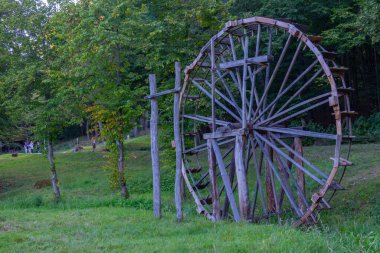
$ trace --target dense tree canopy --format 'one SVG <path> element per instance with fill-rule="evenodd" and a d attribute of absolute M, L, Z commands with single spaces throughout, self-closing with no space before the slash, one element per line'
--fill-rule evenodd
<path fill-rule="evenodd" d="M 101 133 L 115 153 L 115 167 L 122 185 L 124 181 L 124 158 L 123 140 L 144 112 L 148 103 L 141 98 L 148 92 L 147 77 L 150 72 L 158 74 L 159 90 L 173 88 L 174 61 L 179 61 L 184 65 L 190 63 L 207 40 L 221 28 L 227 20 L 257 15 L 288 19 L 307 26 L 308 34 L 323 34 L 325 46 L 341 54 L 341 64 L 350 68 L 349 81 L 354 88 L 354 107 L 362 114 L 367 116 L 380 109 L 380 81 L 378 64 L 380 57 L 380 3 L 376 0 L 341 0 L 337 1 L 317 0 L 238 0 L 187 1 L 169 0 L 165 1 L 149 0 L 72 1 L 68 0 L 10 0 L 0 1 L 0 143 L 24 140 L 33 134 L 36 139 L 45 138 L 52 142 L 61 136 L 63 130 L 72 125 L 79 125 L 89 120 L 97 127 L 102 126 Z M 166 123 L 171 120 L 171 99 L 162 101 L 161 120 Z"/>

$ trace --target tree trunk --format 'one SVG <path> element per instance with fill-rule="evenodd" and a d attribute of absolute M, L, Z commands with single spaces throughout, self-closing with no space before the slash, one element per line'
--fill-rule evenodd
<path fill-rule="evenodd" d="M 128 190 L 127 189 L 126 182 L 124 174 L 125 162 L 124 145 L 123 141 L 117 141 L 118 151 L 118 156 L 119 154 L 118 161 L 118 165 L 119 179 L 119 183 L 121 191 L 121 196 L 124 198 L 128 198 L 129 196 Z"/>
<path fill-rule="evenodd" d="M 48 158 L 50 165 L 50 169 L 52 174 L 51 178 L 54 195 L 56 201 L 59 201 L 60 197 L 60 190 L 58 185 L 58 181 L 57 174 L 55 166 L 54 157 L 53 144 L 51 139 L 49 139 L 48 144 Z"/>
<path fill-rule="evenodd" d="M 87 140 L 90 141 L 89 125 L 89 120 L 87 118 L 86 123 L 86 130 Z"/>

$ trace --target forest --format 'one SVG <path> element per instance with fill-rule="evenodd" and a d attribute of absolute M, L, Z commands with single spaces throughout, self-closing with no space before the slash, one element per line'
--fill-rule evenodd
<path fill-rule="evenodd" d="M 114 216 L 125 216 L 121 208 L 108 211 L 106 207 L 127 208 L 150 211 L 137 213 L 131 222 L 131 235 L 147 230 L 152 207 L 151 200 L 152 183 L 148 151 L 150 147 L 146 134 L 149 127 L 150 101 L 143 97 L 149 95 L 149 74 L 156 74 L 158 91 L 174 89 L 175 79 L 175 62 L 180 62 L 183 69 L 192 63 L 206 43 L 225 26 L 227 21 L 259 16 L 281 20 L 295 24 L 308 36 L 321 36 L 323 48 L 337 55 L 336 63 L 347 68 L 344 78 L 350 90 L 351 107 L 357 113 L 352 122 L 352 134 L 356 137 L 353 141 L 358 147 L 354 156 L 359 162 L 360 171 L 368 172 L 371 166 L 379 168 L 380 113 L 380 4 L 378 0 L 174 0 L 0 0 L 0 207 L 0 239 L 13 238 L 3 249 L 6 253 L 21 236 L 19 251 L 24 252 L 29 235 L 16 235 L 17 226 L 32 226 L 33 214 L 25 214 L 27 222 L 21 220 L 23 209 L 44 206 L 46 210 L 36 212 L 40 219 L 46 218 L 43 231 L 52 232 L 55 238 L 45 238 L 37 232 L 33 232 L 40 241 L 29 249 L 50 252 L 55 250 L 82 251 L 82 247 L 74 242 L 66 249 L 62 240 L 55 245 L 50 242 L 62 236 L 48 226 L 55 221 L 53 212 L 57 211 L 64 220 L 71 215 L 75 216 L 72 225 L 77 228 L 79 234 L 95 233 L 95 237 L 109 237 L 104 233 Z M 248 237 L 239 247 L 238 238 L 233 238 L 233 244 L 222 247 L 209 244 L 212 238 L 199 236 L 191 237 L 190 244 L 197 249 L 196 242 L 201 240 L 208 251 L 219 252 L 248 251 L 256 249 L 260 251 L 295 251 L 289 240 L 296 237 L 301 242 L 316 239 L 307 251 L 347 251 L 376 252 L 379 248 L 378 219 L 378 169 L 375 169 L 372 180 L 367 191 L 363 190 L 361 197 L 369 201 L 362 204 L 369 208 L 359 214 L 360 224 L 345 223 L 355 233 L 348 236 L 339 224 L 346 211 L 341 215 L 335 210 L 336 219 L 324 217 L 337 227 L 332 240 L 322 246 L 329 236 L 321 235 L 332 227 L 300 235 L 298 230 L 268 227 L 259 232 L 266 236 L 272 232 L 281 239 L 277 246 L 274 238 L 251 247 Z M 175 150 L 172 146 L 173 134 L 173 96 L 169 95 L 159 100 L 159 143 L 164 214 L 173 212 L 172 193 L 174 186 Z M 174 217 L 154 226 L 154 234 L 170 226 L 169 234 L 190 233 L 205 224 L 202 219 L 193 217 L 192 201 L 184 201 L 184 216 L 192 217 L 193 227 L 175 228 Z M 335 127 L 326 117 L 325 108 L 305 115 L 302 125 L 308 129 L 326 135 L 331 134 Z M 98 224 L 102 229 L 84 230 L 77 212 L 93 212 L 92 208 L 101 208 L 90 215 L 101 219 L 101 212 L 108 212 L 103 224 Z M 124 248 L 117 243 L 124 228 L 112 227 L 118 234 L 109 242 L 101 241 L 94 251 L 120 251 Z M 32 140 L 41 149 L 42 157 L 29 156 L 29 162 L 12 160 L 11 155 L 24 160 L 24 146 Z M 203 233 L 217 233 L 219 243 L 229 236 L 222 231 L 230 225 L 223 223 L 219 228 L 206 224 Z M 190 248 L 177 248 L 185 238 L 176 237 L 165 249 L 169 252 L 188 252 Z M 323 149 L 310 139 L 304 140 L 305 148 L 316 158 Z M 49 186 L 44 193 L 36 192 L 29 197 L 22 196 L 28 187 L 43 188 L 45 183 Z M 231 233 L 253 232 L 245 225 L 228 228 Z M 340 205 L 350 202 L 355 210 L 360 209 L 346 192 Z M 144 242 L 135 237 L 131 250 L 139 252 Z M 16 234 L 9 237 L 1 232 L 8 231 L 7 218 L 20 225 L 9 225 L 9 231 Z M 316 84 L 307 91 L 311 94 L 320 94 L 322 88 Z M 153 246 L 145 251 L 156 251 L 160 241 L 154 241 Z M 91 247 L 91 241 L 83 239 L 88 251 Z M 364 180 L 362 173 L 349 176 Z M 10 213 L 13 208 L 19 209 L 19 215 Z M 144 234 L 144 240 L 149 240 L 151 234 Z M 287 94 L 283 99 L 290 99 L 292 94 Z M 370 221 L 364 219 L 367 215 L 372 217 Z M 45 182 L 39 177 L 52 179 Z M 280 69 L 280 74 L 285 75 L 285 70 Z M 96 173 L 90 169 L 96 167 Z"/>

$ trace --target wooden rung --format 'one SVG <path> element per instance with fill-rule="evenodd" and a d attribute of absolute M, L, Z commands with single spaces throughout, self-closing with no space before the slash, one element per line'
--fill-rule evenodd
<path fill-rule="evenodd" d="M 307 33 L 308 27 L 308 26 L 300 24 L 291 19 L 283 18 L 276 18 L 276 20 L 282 21 L 288 23 L 289 23 L 295 26 L 296 28 L 305 33 L 306 31 Z"/>
<path fill-rule="evenodd" d="M 196 136 L 200 133 L 196 132 L 187 132 L 183 133 L 183 136 Z"/>
<path fill-rule="evenodd" d="M 345 117 L 349 117 L 356 116 L 358 113 L 354 111 L 342 111 L 340 112 L 341 116 Z M 335 115 L 335 113 L 331 113 L 331 115 Z"/>
<path fill-rule="evenodd" d="M 309 35 L 308 38 L 312 43 L 316 44 L 320 44 L 322 42 L 323 38 L 324 37 L 318 36 Z"/>
<path fill-rule="evenodd" d="M 200 190 L 205 188 L 209 185 L 209 181 L 207 182 L 202 184 L 198 183 L 197 185 L 193 186 L 193 189 L 196 190 L 196 189 Z"/>
<path fill-rule="evenodd" d="M 194 151 L 190 150 L 188 151 L 184 151 L 183 153 L 189 156 L 190 156 L 200 153 L 198 151 Z"/>
<path fill-rule="evenodd" d="M 349 94 L 354 91 L 356 90 L 350 87 L 339 87 L 338 86 L 337 91 L 341 93 Z"/>
<path fill-rule="evenodd" d="M 214 52 L 216 56 L 217 55 L 220 55 L 224 52 L 220 50 L 215 48 Z M 210 54 L 211 54 L 211 48 L 209 47 L 204 51 L 206 52 Z"/>
<path fill-rule="evenodd" d="M 214 41 L 217 43 L 226 45 L 230 45 L 230 39 L 227 37 L 223 37 L 225 38 L 219 38 Z"/>
<path fill-rule="evenodd" d="M 220 66 L 221 69 L 228 69 L 240 67 L 245 65 L 243 64 L 247 63 L 248 65 L 257 64 L 266 64 L 271 61 L 273 60 L 273 56 L 268 55 L 264 55 L 262 56 L 258 56 L 250 58 L 243 60 L 245 59 L 233 61 L 221 63 Z"/>
<path fill-rule="evenodd" d="M 201 172 L 202 168 L 198 167 L 194 168 L 191 168 L 186 171 L 188 173 L 192 173 L 193 174 Z"/>
<path fill-rule="evenodd" d="M 201 62 L 197 62 L 196 65 L 203 68 L 211 68 L 211 65 L 207 63 Z"/>
<path fill-rule="evenodd" d="M 350 161 L 346 159 L 340 157 L 339 160 L 339 166 L 351 166 L 353 163 Z M 331 157 L 330 159 L 334 161 L 335 161 L 335 159 Z"/>
<path fill-rule="evenodd" d="M 331 73 L 337 75 L 341 76 L 345 74 L 345 72 L 349 69 L 345 67 L 331 67 L 330 69 Z"/>
<path fill-rule="evenodd" d="M 323 198 L 322 199 L 318 204 L 317 208 L 318 210 L 327 209 L 331 209 L 331 207 L 327 201 Z"/>
<path fill-rule="evenodd" d="M 344 190 L 344 187 L 337 182 L 336 181 L 332 181 L 332 182 L 329 187 L 328 189 L 331 190 Z"/>
<path fill-rule="evenodd" d="M 341 115 L 344 116 L 350 117 L 353 116 L 357 115 L 358 113 L 354 111 L 341 111 Z"/>
<path fill-rule="evenodd" d="M 340 158 L 339 161 L 339 165 L 342 166 L 351 166 L 353 163 L 350 161 L 346 159 L 342 158 Z"/>
<path fill-rule="evenodd" d="M 349 135 L 345 135 L 341 137 L 344 139 L 348 139 L 351 140 L 357 137 L 355 136 Z"/>
<path fill-rule="evenodd" d="M 206 197 L 208 198 L 202 199 L 200 201 L 202 205 L 207 205 L 205 204 L 209 205 L 212 204 L 212 198 L 210 197 Z"/>
<path fill-rule="evenodd" d="M 241 37 L 245 34 L 244 33 L 242 29 L 236 29 L 236 30 L 229 32 L 233 35 L 235 35 Z"/>
<path fill-rule="evenodd" d="M 322 52 L 322 54 L 324 58 L 330 60 L 334 60 L 337 56 L 338 54 L 335 52 L 331 52 L 326 51 Z"/>

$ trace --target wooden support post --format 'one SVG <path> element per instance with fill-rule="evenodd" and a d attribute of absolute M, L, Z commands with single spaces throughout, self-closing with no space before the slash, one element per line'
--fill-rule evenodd
<path fill-rule="evenodd" d="M 174 115 L 173 113 L 174 121 L 174 135 L 175 139 L 176 157 L 176 166 L 175 189 L 175 197 L 176 213 L 177 221 L 183 221 L 182 204 L 182 186 L 183 188 L 181 168 L 182 164 L 182 154 L 180 136 L 180 126 L 179 122 L 180 118 L 180 95 L 178 92 L 174 94 Z M 181 85 L 181 67 L 179 62 L 175 62 L 175 90 L 179 90 Z"/>
<path fill-rule="evenodd" d="M 152 161 L 153 183 L 153 207 L 154 217 L 159 218 L 161 217 L 161 204 L 160 181 L 160 169 L 159 164 L 158 141 L 158 101 L 156 97 L 151 99 L 151 118 L 150 122 L 151 134 L 151 155 Z M 156 93 L 156 78 L 154 74 L 150 74 L 149 77 L 150 90 L 150 94 L 153 95 Z"/>
<path fill-rule="evenodd" d="M 239 204 L 241 217 L 245 220 L 249 220 L 250 218 L 250 203 L 248 187 L 246 175 L 245 165 L 244 158 L 244 150 L 245 136 L 239 135 L 240 136 L 236 136 L 235 146 L 235 150 L 234 154 L 237 179 L 238 187 Z"/>
<path fill-rule="evenodd" d="M 209 172 L 209 176 L 211 187 L 211 191 L 213 207 L 213 217 L 215 221 L 219 221 L 221 217 L 221 214 L 220 201 L 217 183 L 216 166 L 216 159 L 214 151 L 212 146 L 211 139 L 207 140 L 208 156 Z"/>
<path fill-rule="evenodd" d="M 275 192 L 273 191 L 274 185 L 274 180 L 270 165 L 268 161 L 266 161 L 265 166 L 265 174 L 266 186 L 267 204 L 268 212 L 273 212 L 276 210 L 275 199 Z M 273 162 L 273 149 L 266 145 L 265 148 L 266 148 L 269 155 L 269 157 Z"/>
<path fill-rule="evenodd" d="M 234 153 L 232 153 L 232 159 L 229 171 L 229 176 L 230 184 L 233 185 L 235 174 L 235 170 Z M 224 203 L 223 212 L 223 219 L 226 219 L 228 216 L 229 204 L 229 200 L 227 194 L 226 194 Z"/>
<path fill-rule="evenodd" d="M 297 179 L 297 185 L 298 183 L 300 189 L 302 192 L 298 194 L 298 204 L 300 208 L 302 211 L 306 211 L 306 207 L 302 199 L 302 193 L 305 197 L 305 173 L 301 170 L 298 167 L 296 171 Z M 294 140 L 294 148 L 297 153 L 302 156 L 303 156 L 303 149 L 302 142 L 301 138 L 297 137 L 295 137 Z M 298 163 L 302 166 L 303 166 L 303 161 L 299 158 L 296 157 L 295 160 Z"/>

